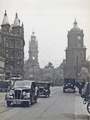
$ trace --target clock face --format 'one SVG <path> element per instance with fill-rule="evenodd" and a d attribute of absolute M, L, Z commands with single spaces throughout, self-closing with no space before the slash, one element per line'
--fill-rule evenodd
<path fill-rule="evenodd" d="M 81 36 L 78 36 L 78 40 L 82 39 L 81 38 Z"/>

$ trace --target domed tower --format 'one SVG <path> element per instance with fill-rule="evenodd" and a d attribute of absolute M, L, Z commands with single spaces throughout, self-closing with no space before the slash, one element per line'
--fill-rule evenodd
<path fill-rule="evenodd" d="M 84 45 L 84 37 L 83 30 L 78 27 L 78 24 L 75 18 L 75 22 L 73 24 L 73 28 L 69 31 L 68 32 L 67 39 L 68 37 L 68 45 L 65 51 L 66 51 L 66 63 L 64 71 L 64 77 L 67 77 L 76 78 L 78 73 L 80 72 L 81 67 L 85 65 L 86 59 L 86 47 Z"/>

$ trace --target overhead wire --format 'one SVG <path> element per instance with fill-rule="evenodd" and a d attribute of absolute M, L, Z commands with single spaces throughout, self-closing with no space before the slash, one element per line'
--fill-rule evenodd
<path fill-rule="evenodd" d="M 37 47 L 41 49 L 41 51 L 43 51 L 43 53 L 47 55 L 52 61 L 52 58 L 55 62 L 57 60 L 53 59 L 53 57 L 46 53 L 48 52 L 44 51 L 40 46 Z M 25 33 L 24 33 L 27 38 L 30 39 L 30 37 Z M 0 10 L 0 11 L 3 15 L 5 13 Z M 9 20 L 13 23 L 11 19 L 8 17 Z M 49 50 L 52 52 L 50 49 Z"/>

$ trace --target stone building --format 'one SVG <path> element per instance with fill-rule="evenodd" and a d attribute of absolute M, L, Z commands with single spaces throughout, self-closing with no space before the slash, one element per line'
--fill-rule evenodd
<path fill-rule="evenodd" d="M 82 66 L 83 67 L 87 67 L 86 56 L 86 47 L 84 45 L 84 37 L 83 30 L 78 27 L 78 23 L 76 22 L 76 18 L 75 21 L 73 24 L 73 28 L 69 31 L 68 32 L 67 39 L 68 37 L 68 45 L 65 51 L 66 53 L 66 64 L 64 66 L 64 78 L 73 78 L 78 79 L 78 74 L 80 71 Z"/>
<path fill-rule="evenodd" d="M 25 79 L 38 79 L 36 80 L 40 79 L 39 76 L 40 78 L 39 72 L 40 74 L 39 70 L 40 71 L 38 60 L 38 41 L 36 39 L 35 32 L 32 32 L 31 39 L 29 42 L 29 58 L 24 65 L 25 75 Z"/>
<path fill-rule="evenodd" d="M 14 76 L 24 77 L 24 67 L 23 69 L 24 63 L 24 44 L 25 46 L 24 37 L 24 33 L 23 22 L 21 26 L 20 24 L 20 20 L 18 18 L 17 12 L 16 14 L 14 22 L 12 25 L 10 25 L 8 19 L 6 11 L 5 12 L 4 17 L 1 25 L 0 36 L 1 42 L 2 40 L 3 48 L 3 54 L 5 58 L 5 73 L 6 79 L 10 79 L 12 76 L 16 77 Z"/>

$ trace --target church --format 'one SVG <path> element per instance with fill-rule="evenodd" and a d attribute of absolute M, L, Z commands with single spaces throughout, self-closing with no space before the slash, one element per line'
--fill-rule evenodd
<path fill-rule="evenodd" d="M 73 24 L 73 28 L 69 31 L 68 30 L 67 40 L 68 38 L 68 43 L 67 47 L 65 51 L 66 56 L 66 60 L 65 60 L 66 62 L 64 66 L 64 78 L 75 78 L 76 80 L 78 79 L 78 75 L 82 67 L 88 68 L 88 65 L 86 59 L 86 47 L 84 45 L 84 35 L 83 30 L 78 27 L 78 22 L 77 24 L 76 18 Z"/>
<path fill-rule="evenodd" d="M 35 32 L 33 31 L 31 36 L 31 40 L 29 42 L 29 52 L 28 50 L 29 54 L 29 59 L 25 62 L 24 66 L 25 74 L 25 79 L 33 80 L 32 79 L 39 81 L 37 80 L 41 79 L 39 78 L 40 74 L 39 76 L 40 71 L 39 73 L 40 69 L 38 59 L 38 41 L 36 39 Z"/>

